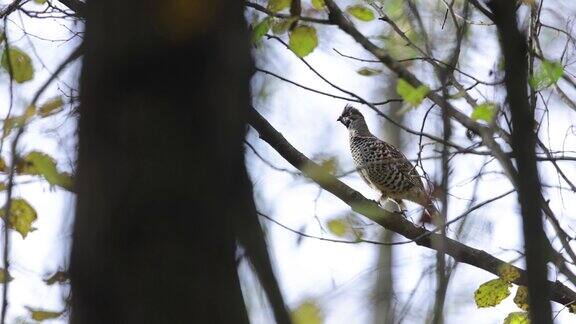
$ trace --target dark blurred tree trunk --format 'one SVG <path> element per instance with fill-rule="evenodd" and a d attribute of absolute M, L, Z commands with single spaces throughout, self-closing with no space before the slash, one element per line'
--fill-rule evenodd
<path fill-rule="evenodd" d="M 549 300 L 551 294 L 547 276 L 548 244 L 542 220 L 541 205 L 541 187 L 536 160 L 535 147 L 537 136 L 535 129 L 534 113 L 530 108 L 528 97 L 528 64 L 527 55 L 528 51 L 526 37 L 517 29 L 516 4 L 511 1 L 493 0 L 487 3 L 494 13 L 494 20 L 499 32 L 502 51 L 505 63 L 505 82 L 507 93 L 507 101 L 510 107 L 513 130 L 511 135 L 513 152 L 517 162 L 518 175 L 516 180 L 518 184 L 518 197 L 522 213 L 528 283 L 530 314 L 531 322 L 541 324 L 552 323 L 551 306 Z"/>
<path fill-rule="evenodd" d="M 237 230 L 236 220 L 254 217 L 251 189 L 244 167 L 242 145 L 245 129 L 245 115 L 250 101 L 248 88 L 252 65 L 250 58 L 242 2 L 232 1 L 124 0 L 87 1 L 84 64 L 82 68 L 79 149 L 77 186 L 78 196 L 74 238 L 70 270 L 73 279 L 71 323 L 247 323 L 248 319 L 239 284 L 235 259 Z"/>

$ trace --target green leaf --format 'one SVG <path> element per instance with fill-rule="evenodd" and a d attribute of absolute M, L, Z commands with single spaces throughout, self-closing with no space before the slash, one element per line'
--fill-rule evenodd
<path fill-rule="evenodd" d="M 311 300 L 307 300 L 302 303 L 294 310 L 293 310 L 291 315 L 293 324 L 322 324 L 324 319 L 323 314 L 320 308 L 315 301 Z"/>
<path fill-rule="evenodd" d="M 21 234 L 24 239 L 25 239 L 28 233 L 34 230 L 32 224 L 37 218 L 37 214 L 34 208 L 25 200 L 21 198 L 16 198 L 11 200 L 10 212 L 9 217 L 9 227 L 15 230 Z M 5 208 L 0 209 L 0 217 L 5 218 Z"/>
<path fill-rule="evenodd" d="M 34 2 L 38 4 L 42 4 L 46 3 L 47 0 L 34 0 Z"/>
<path fill-rule="evenodd" d="M 44 279 L 44 282 L 48 285 L 52 285 L 56 283 L 64 283 L 68 281 L 69 280 L 69 276 L 67 272 L 62 271 L 58 271 L 46 279 Z"/>
<path fill-rule="evenodd" d="M 47 101 L 43 104 L 42 104 L 38 110 L 38 115 L 43 118 L 57 113 L 60 111 L 64 104 L 64 102 L 61 96 L 58 96 Z"/>
<path fill-rule="evenodd" d="M 10 72 L 13 79 L 18 83 L 22 83 L 28 81 L 32 79 L 34 75 L 34 70 L 31 59 L 26 53 L 19 49 L 15 47 L 10 47 L 9 51 L 4 50 L 1 60 L 1 65 L 6 71 Z M 12 69 L 9 69 L 8 58 L 8 53 L 10 57 L 10 61 Z"/>
<path fill-rule="evenodd" d="M 498 271 L 500 278 L 508 282 L 512 282 L 519 278 L 520 277 L 520 273 L 517 268 L 508 263 L 504 263 L 503 265 L 499 266 Z"/>
<path fill-rule="evenodd" d="M 362 21 L 369 21 L 374 20 L 375 16 L 372 10 L 362 5 L 355 5 L 351 6 L 347 6 L 346 11 L 356 18 Z"/>
<path fill-rule="evenodd" d="M 262 40 L 263 36 L 268 32 L 271 26 L 272 18 L 268 17 L 265 17 L 265 18 L 255 25 L 252 31 L 252 43 L 257 44 L 259 44 Z"/>
<path fill-rule="evenodd" d="M 30 313 L 31 318 L 37 321 L 43 321 L 45 320 L 57 318 L 61 316 L 64 312 L 64 311 L 57 312 L 55 311 L 50 311 L 41 309 L 37 309 L 26 306 L 26 308 Z"/>
<path fill-rule="evenodd" d="M 8 271 L 7 272 L 5 268 L 0 268 L 0 283 L 5 283 L 10 281 L 14 279 L 13 278 Z"/>
<path fill-rule="evenodd" d="M 310 26 L 302 25 L 294 28 L 290 34 L 289 43 L 290 49 L 300 57 L 304 57 L 311 53 L 318 45 L 317 33 L 315 28 Z"/>
<path fill-rule="evenodd" d="M 403 79 L 399 79 L 396 90 L 398 94 L 402 97 L 403 100 L 409 104 L 414 107 L 419 106 L 423 100 L 430 91 L 428 87 L 424 85 L 421 85 L 417 88 L 415 88 Z"/>
<path fill-rule="evenodd" d="M 476 303 L 479 308 L 487 307 L 491 307 L 497 305 L 504 299 L 510 295 L 510 291 L 509 288 L 513 285 L 499 278 L 484 283 L 476 290 L 474 298 Z"/>
<path fill-rule="evenodd" d="M 538 91 L 546 88 L 556 83 L 562 76 L 564 72 L 562 64 L 560 62 L 548 61 L 544 60 L 546 61 L 542 61 L 539 69 L 529 80 L 530 85 L 534 90 Z"/>
<path fill-rule="evenodd" d="M 333 219 L 332 219 L 326 223 L 327 226 L 329 231 L 336 236 L 341 237 L 347 236 L 346 235 L 348 231 L 348 225 L 346 221 L 344 219 L 340 218 L 335 218 Z"/>
<path fill-rule="evenodd" d="M 325 7 L 325 1 L 323 0 L 312 0 L 312 5 L 315 9 L 319 10 Z"/>
<path fill-rule="evenodd" d="M 471 118 L 474 120 L 482 120 L 488 122 L 492 122 L 493 119 L 497 110 L 497 106 L 493 103 L 489 102 L 485 102 L 485 103 L 479 105 L 475 107 L 473 113 L 472 111 Z"/>
<path fill-rule="evenodd" d="M 516 294 L 513 300 L 516 305 L 521 309 L 528 312 L 529 308 L 528 293 L 528 288 L 525 286 L 519 286 L 517 290 Z"/>
<path fill-rule="evenodd" d="M 298 20 L 298 17 L 289 17 L 291 18 L 283 19 L 275 19 L 272 24 L 271 29 L 272 27 L 272 32 L 276 35 L 282 35 L 287 32 L 290 27 L 294 22 Z"/>
<path fill-rule="evenodd" d="M 529 324 L 530 322 L 529 318 L 529 314 L 526 312 L 512 312 L 505 318 L 503 323 L 506 324 Z"/>
<path fill-rule="evenodd" d="M 289 7 L 291 3 L 291 0 L 269 0 L 267 8 L 271 11 L 275 13 L 276 13 L 284 9 Z"/>
<path fill-rule="evenodd" d="M 73 180 L 70 174 L 63 172 L 59 172 L 57 168 L 55 159 L 44 153 L 37 151 L 30 152 L 18 162 L 17 167 L 18 174 L 41 175 L 51 186 L 59 186 L 67 190 L 72 191 L 73 189 Z"/>
<path fill-rule="evenodd" d="M 367 67 L 363 67 L 357 71 L 357 73 L 363 76 L 373 76 L 381 73 L 382 71 L 383 70 L 369 68 Z"/>

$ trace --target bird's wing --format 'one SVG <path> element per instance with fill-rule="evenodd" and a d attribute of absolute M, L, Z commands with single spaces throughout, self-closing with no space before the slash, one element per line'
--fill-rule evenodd
<path fill-rule="evenodd" d="M 374 138 L 369 145 L 369 149 L 373 151 L 377 158 L 375 163 L 379 163 L 386 167 L 391 167 L 397 170 L 403 174 L 405 178 L 409 180 L 416 187 L 423 189 L 423 185 L 420 176 L 415 168 L 402 152 L 392 145 L 385 142 L 375 137 Z"/>

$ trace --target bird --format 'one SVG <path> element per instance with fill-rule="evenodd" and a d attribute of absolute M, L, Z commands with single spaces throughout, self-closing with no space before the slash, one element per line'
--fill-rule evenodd
<path fill-rule="evenodd" d="M 430 196 L 426 191 L 420 176 L 415 168 L 400 150 L 388 143 L 378 138 L 370 132 L 363 115 L 357 109 L 350 105 L 346 105 L 341 115 L 337 120 L 347 127 L 349 134 L 350 149 L 353 160 L 360 177 L 372 188 L 381 193 L 380 202 L 387 198 L 396 202 L 399 206 L 403 206 L 403 199 L 421 205 L 432 220 L 436 220 L 439 214 Z"/>

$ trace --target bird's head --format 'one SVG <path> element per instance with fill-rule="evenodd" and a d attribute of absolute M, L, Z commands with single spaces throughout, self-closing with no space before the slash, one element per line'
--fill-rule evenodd
<path fill-rule="evenodd" d="M 364 118 L 362 114 L 355 108 L 350 105 L 346 105 L 342 113 L 338 119 L 336 120 L 339 121 L 347 127 L 350 127 L 350 125 L 357 121 L 363 120 Z"/>

